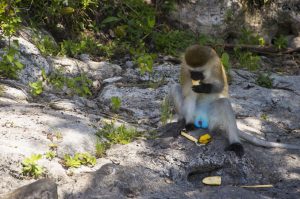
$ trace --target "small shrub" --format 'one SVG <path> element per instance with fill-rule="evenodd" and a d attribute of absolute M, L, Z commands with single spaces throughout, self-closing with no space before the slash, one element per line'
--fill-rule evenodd
<path fill-rule="evenodd" d="M 260 43 L 261 37 L 255 33 L 251 30 L 247 28 L 243 27 L 241 31 L 241 35 L 238 42 L 240 44 L 259 45 Z"/>
<path fill-rule="evenodd" d="M 4 54 L 2 55 L 2 59 L 0 62 L 0 77 L 10 78 L 13 79 L 17 79 L 18 77 L 18 72 L 24 68 L 23 64 L 15 57 L 19 56 L 19 53 L 17 49 L 13 47 L 9 47 L 11 48 L 4 48 Z"/>
<path fill-rule="evenodd" d="M 48 145 L 50 149 L 51 150 L 55 150 L 59 147 L 58 146 L 56 143 L 52 143 Z"/>
<path fill-rule="evenodd" d="M 89 88 L 92 83 L 92 82 L 86 75 L 82 74 L 81 75 L 73 78 L 66 78 L 65 80 L 67 87 L 71 89 L 74 93 L 80 96 L 85 96 L 92 95 L 92 94 Z"/>
<path fill-rule="evenodd" d="M 154 56 L 156 55 L 152 55 L 150 54 L 146 53 L 141 55 L 136 59 L 134 59 L 135 63 L 137 63 L 139 67 L 141 74 L 145 74 L 146 72 L 151 73 L 152 73 L 153 70 L 154 58 L 155 60 Z"/>
<path fill-rule="evenodd" d="M 119 110 L 119 109 L 121 106 L 121 102 L 122 102 L 120 98 L 115 96 L 111 97 L 111 106 L 113 111 L 115 111 Z"/>
<path fill-rule="evenodd" d="M 62 133 L 60 131 L 56 131 L 55 134 L 56 139 L 59 140 L 63 139 Z"/>
<path fill-rule="evenodd" d="M 74 93 L 72 94 L 76 94 L 80 96 L 85 96 L 92 95 L 92 94 L 89 88 L 91 86 L 92 82 L 85 74 L 80 74 L 80 76 L 74 77 L 66 77 L 59 72 L 60 71 L 54 71 L 47 79 L 47 81 L 51 84 L 57 89 L 60 90 L 65 86 L 66 86 Z"/>
<path fill-rule="evenodd" d="M 31 89 L 31 93 L 35 96 L 40 95 L 43 91 L 43 84 L 41 80 L 38 81 L 29 83 L 29 85 Z"/>
<path fill-rule="evenodd" d="M 281 49 L 286 48 L 288 44 L 288 40 L 285 36 L 281 35 L 279 37 L 275 38 L 274 43 L 275 47 L 280 50 Z"/>
<path fill-rule="evenodd" d="M 126 128 L 124 124 L 118 127 L 116 127 L 115 128 L 114 123 L 105 123 L 105 124 L 102 129 L 97 132 L 96 135 L 100 137 L 104 137 L 109 140 L 112 144 L 127 144 L 131 142 L 132 140 L 140 135 L 134 128 Z"/>
<path fill-rule="evenodd" d="M 58 54 L 59 52 L 59 48 L 53 39 L 49 36 L 45 36 L 41 38 L 34 38 L 34 43 L 36 43 L 37 48 L 40 50 L 41 54 L 45 56 L 47 55 L 54 56 Z"/>
<path fill-rule="evenodd" d="M 28 176 L 32 177 L 37 178 L 43 174 L 44 172 L 44 171 L 43 167 L 39 166 L 36 162 L 42 158 L 42 155 L 40 154 L 34 154 L 29 157 L 25 158 L 22 163 L 22 173 L 24 176 Z"/>
<path fill-rule="evenodd" d="M 57 155 L 55 151 L 47 151 L 45 155 L 46 158 L 50 160 L 54 159 Z"/>
<path fill-rule="evenodd" d="M 268 115 L 264 113 L 261 114 L 261 119 L 267 121 L 268 119 Z"/>
<path fill-rule="evenodd" d="M 78 168 L 82 165 L 89 166 L 94 166 L 96 163 L 96 158 L 88 153 L 75 153 L 75 155 L 73 157 L 67 154 L 64 156 L 63 163 L 67 168 Z"/>
<path fill-rule="evenodd" d="M 78 155 L 75 154 L 74 157 L 71 156 L 67 154 L 64 156 L 63 163 L 67 168 L 79 168 L 81 165 L 81 161 L 79 159 Z"/>
<path fill-rule="evenodd" d="M 103 157 L 104 156 L 106 151 L 109 146 L 110 145 L 104 142 L 100 142 L 98 139 L 95 146 L 96 150 L 96 157 L 99 158 Z"/>
<path fill-rule="evenodd" d="M 241 66 L 242 67 L 246 68 L 251 71 L 253 71 L 257 70 L 260 66 L 259 61 L 260 63 L 260 57 L 256 55 L 255 55 L 251 52 L 242 52 L 238 49 L 235 49 L 235 55 L 237 58 Z"/>
<path fill-rule="evenodd" d="M 260 73 L 256 80 L 256 82 L 259 86 L 267 88 L 272 88 L 273 86 L 273 77 L 272 79 L 270 74 L 261 73 L 261 75 Z"/>
<path fill-rule="evenodd" d="M 96 163 L 96 157 L 95 157 L 90 154 L 86 152 L 87 153 L 79 153 L 75 154 L 75 156 L 78 155 L 78 159 L 80 160 L 81 164 L 81 165 L 90 166 L 94 166 Z"/>
<path fill-rule="evenodd" d="M 182 51 L 190 45 L 196 43 L 197 41 L 197 37 L 191 32 L 176 30 L 170 30 L 172 31 L 162 32 L 154 32 L 153 34 L 153 38 L 155 45 L 156 49 L 167 54 L 175 56 L 178 56 L 178 53 Z"/>

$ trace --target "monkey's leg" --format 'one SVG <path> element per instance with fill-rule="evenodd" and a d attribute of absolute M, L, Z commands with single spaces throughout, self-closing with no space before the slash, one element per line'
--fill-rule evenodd
<path fill-rule="evenodd" d="M 234 151 L 237 155 L 241 157 L 244 153 L 244 150 L 239 137 L 238 130 L 234 113 L 230 102 L 229 99 L 225 98 L 221 98 L 211 102 L 210 107 L 208 110 L 209 130 L 211 132 L 218 130 L 225 133 L 227 137 L 229 142 L 229 146 L 224 150 L 227 150 Z"/>
<path fill-rule="evenodd" d="M 182 89 L 180 85 L 178 84 L 176 84 L 171 87 L 170 96 L 170 100 L 171 98 L 175 106 L 177 114 L 179 115 L 178 121 L 184 120 L 185 124 L 186 124 L 185 127 L 189 132 L 189 130 L 193 130 L 195 129 L 194 124 L 194 113 L 196 105 L 196 98 L 194 94 L 184 99 Z"/>

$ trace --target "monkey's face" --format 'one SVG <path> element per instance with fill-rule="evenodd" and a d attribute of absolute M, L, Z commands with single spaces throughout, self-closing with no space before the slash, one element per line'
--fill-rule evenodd
<path fill-rule="evenodd" d="M 193 86 L 200 85 L 201 81 L 204 79 L 204 75 L 203 72 L 197 71 L 190 71 L 190 75 L 192 80 L 192 84 Z"/>

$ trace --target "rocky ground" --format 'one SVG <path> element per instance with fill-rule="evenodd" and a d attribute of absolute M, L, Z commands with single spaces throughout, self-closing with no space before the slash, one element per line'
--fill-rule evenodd
<path fill-rule="evenodd" d="M 178 82 L 179 66 L 168 63 L 157 65 L 151 78 L 155 83 L 150 86 L 148 82 L 149 77 L 140 75 L 130 60 L 118 65 L 105 62 L 93 62 L 85 54 L 78 59 L 55 57 L 43 57 L 34 45 L 24 38 L 18 38 L 20 42 L 23 62 L 26 67 L 20 76 L 20 81 L 0 80 L 0 152 L 0 195 L 13 198 L 5 194 L 37 180 L 21 176 L 21 163 L 24 158 L 36 153 L 44 154 L 53 140 L 48 138 L 59 130 L 63 139 L 55 140 L 58 144 L 58 157 L 51 161 L 44 158 L 38 162 L 48 170 L 46 177 L 51 179 L 57 184 L 58 198 L 201 198 L 298 198 L 300 194 L 300 151 L 262 148 L 245 143 L 245 155 L 239 159 L 233 152 L 225 152 L 226 140 L 220 136 L 213 137 L 212 142 L 205 146 L 198 146 L 182 137 L 173 137 L 171 131 L 164 134 L 158 133 L 156 139 L 140 138 L 126 145 L 113 145 L 107 152 L 105 157 L 97 159 L 96 167 L 81 167 L 71 171 L 64 168 L 59 162 L 65 153 L 86 152 L 95 153 L 95 133 L 102 128 L 102 121 L 113 118 L 110 109 L 110 100 L 112 96 L 117 96 L 123 100 L 119 113 L 119 123 L 123 122 L 130 126 L 134 126 L 146 134 L 161 127 L 160 116 L 160 108 L 163 99 L 166 95 L 171 84 Z M 274 83 L 272 89 L 260 87 L 255 82 L 255 74 L 242 70 L 232 70 L 232 81 L 230 87 L 233 107 L 237 116 L 239 129 L 269 140 L 300 145 L 300 73 L 279 76 L 273 73 Z M 40 79 L 42 67 L 47 72 L 62 68 L 64 74 L 70 76 L 85 72 L 93 82 L 93 96 L 86 98 L 68 95 L 68 88 L 58 92 L 46 86 L 42 95 L 34 98 L 28 90 L 28 82 Z M 200 181 L 206 176 L 222 175 L 222 185 L 214 187 L 203 185 Z M 51 187 L 49 198 L 55 198 L 55 184 L 47 181 L 41 181 L 45 184 L 38 189 Z M 258 184 L 272 184 L 274 188 L 241 188 L 240 185 L 256 185 Z"/>

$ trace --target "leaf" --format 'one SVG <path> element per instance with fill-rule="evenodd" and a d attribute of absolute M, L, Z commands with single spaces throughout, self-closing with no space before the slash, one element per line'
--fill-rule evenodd
<path fill-rule="evenodd" d="M 23 64 L 21 62 L 17 61 L 14 62 L 15 66 L 19 69 L 22 69 L 23 68 Z"/>
<path fill-rule="evenodd" d="M 120 20 L 120 18 L 112 16 L 110 17 L 108 17 L 101 22 L 103 24 L 114 22 L 116 22 Z"/>
<path fill-rule="evenodd" d="M 41 73 L 44 80 L 48 79 L 47 78 L 47 76 L 44 68 L 43 68 Z"/>
<path fill-rule="evenodd" d="M 6 56 L 9 62 L 13 62 L 14 56 L 7 54 Z"/>
<path fill-rule="evenodd" d="M 66 7 L 62 9 L 61 12 L 63 14 L 71 14 L 75 11 L 74 8 L 70 7 Z"/>
<path fill-rule="evenodd" d="M 155 25 L 155 18 L 153 17 L 148 17 L 147 19 L 147 23 L 150 28 L 153 28 Z"/>
<path fill-rule="evenodd" d="M 203 183 L 207 185 L 221 185 L 221 176 L 209 176 L 211 177 L 207 177 L 202 180 L 202 184 Z"/>

